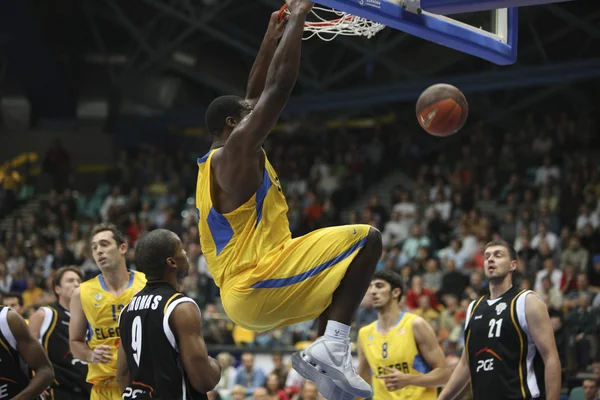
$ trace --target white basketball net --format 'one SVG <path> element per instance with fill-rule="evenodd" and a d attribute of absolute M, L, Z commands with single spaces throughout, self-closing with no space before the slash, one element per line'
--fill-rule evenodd
<path fill-rule="evenodd" d="M 370 38 L 386 27 L 385 25 L 340 11 L 315 5 L 311 11 L 313 15 L 318 21 L 306 21 L 304 31 L 309 33 L 302 38 L 308 40 L 315 36 L 319 37 L 322 41 L 333 41 L 338 35 L 351 36 L 362 36 Z M 285 12 L 290 13 L 286 8 Z"/>

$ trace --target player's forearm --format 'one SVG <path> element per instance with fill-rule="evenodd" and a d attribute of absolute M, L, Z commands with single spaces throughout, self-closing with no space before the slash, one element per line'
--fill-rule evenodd
<path fill-rule="evenodd" d="M 291 93 L 295 84 L 300 66 L 302 38 L 306 15 L 297 11 L 293 11 L 289 19 L 286 29 L 279 46 L 278 46 L 268 71 L 265 90 L 276 90 L 280 92 L 284 92 Z"/>
<path fill-rule="evenodd" d="M 277 48 L 277 41 L 269 29 L 265 36 L 259 50 L 254 64 L 250 72 L 247 88 L 246 97 L 248 99 L 258 99 L 263 91 L 265 86 L 268 71 L 276 50 Z"/>
<path fill-rule="evenodd" d="M 53 369 L 51 365 L 46 365 L 35 370 L 35 374 L 31 380 L 28 385 L 23 391 L 13 398 L 13 400 L 26 400 L 33 399 L 39 396 L 51 385 L 54 378 L 54 373 Z"/>
<path fill-rule="evenodd" d="M 462 391 L 468 383 L 470 378 L 470 374 L 469 369 L 467 363 L 461 360 L 450 377 L 450 378 L 438 398 L 438 400 L 452 400 L 456 398 Z"/>
<path fill-rule="evenodd" d="M 557 400 L 560 398 L 561 384 L 561 366 L 560 361 L 557 354 L 556 354 L 544 360 L 545 368 L 545 377 L 546 399 L 549 400 Z"/>
<path fill-rule="evenodd" d="M 92 356 L 93 352 L 91 348 L 90 348 L 88 344 L 82 341 L 74 340 L 69 341 L 70 346 L 70 350 L 73 356 L 73 357 L 88 363 L 92 363 Z"/>
<path fill-rule="evenodd" d="M 420 375 L 410 375 L 410 385 L 428 388 L 437 388 L 445 385 L 448 381 L 452 372 L 448 367 L 444 367 L 442 368 L 436 368 L 426 374 Z"/>

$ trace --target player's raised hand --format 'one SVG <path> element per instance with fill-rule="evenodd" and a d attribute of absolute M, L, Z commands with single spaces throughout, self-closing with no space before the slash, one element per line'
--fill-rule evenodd
<path fill-rule="evenodd" d="M 308 14 L 311 11 L 314 4 L 312 1 L 304 0 L 286 0 L 286 4 L 287 4 L 290 11 L 296 11 L 304 14 Z"/>
<path fill-rule="evenodd" d="M 273 39 L 277 39 L 281 38 L 284 32 L 287 23 L 289 19 L 289 15 L 284 14 L 280 19 L 281 13 L 280 11 L 276 11 L 271 14 L 270 20 L 268 28 L 268 32 Z"/>
<path fill-rule="evenodd" d="M 383 379 L 387 390 L 391 392 L 398 390 L 410 385 L 410 379 L 411 375 L 402 373 L 398 370 L 387 367 L 383 367 L 385 374 L 378 377 L 379 379 Z"/>
<path fill-rule="evenodd" d="M 100 345 L 95 347 L 92 353 L 92 357 L 91 364 L 106 364 L 111 361 L 113 356 L 111 351 L 111 347 L 106 345 Z"/>

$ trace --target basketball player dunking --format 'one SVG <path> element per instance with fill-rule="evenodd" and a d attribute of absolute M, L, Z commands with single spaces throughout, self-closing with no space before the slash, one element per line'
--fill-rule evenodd
<path fill-rule="evenodd" d="M 484 270 L 489 283 L 490 294 L 473 301 L 468 308 L 465 326 L 465 347 L 460 361 L 439 398 L 443 400 L 454 399 L 465 387 L 470 379 L 474 400 L 535 399 L 559 400 L 561 385 L 561 372 L 559 359 L 547 307 L 535 293 L 529 290 L 521 290 L 512 284 L 512 274 L 517 267 L 517 255 L 513 247 L 505 241 L 492 241 L 486 245 L 484 252 Z"/>
<path fill-rule="evenodd" d="M 399 274 L 386 270 L 374 273 L 367 295 L 372 297 L 373 305 L 378 314 L 378 320 L 360 329 L 358 342 L 359 358 L 358 373 L 367 381 L 373 381 L 374 400 L 435 400 L 437 396 L 437 389 L 447 382 L 451 372 L 447 365 L 443 351 L 439 345 L 435 333 L 427 321 L 417 315 L 401 311 L 399 304 L 402 294 L 402 281 Z"/>
<path fill-rule="evenodd" d="M 70 302 L 74 291 L 80 286 L 82 279 L 82 273 L 75 267 L 62 267 L 56 271 L 53 280 L 53 288 L 58 299 L 55 303 L 42 307 L 30 318 L 29 328 L 34 336 L 39 339 L 53 365 L 55 373 L 55 378 L 49 393 L 51 399 L 81 400 L 90 398 L 90 385 L 85 381 L 88 370 L 87 364 L 78 359 L 74 358 L 70 351 L 69 340 L 70 312 Z"/>
<path fill-rule="evenodd" d="M 120 316 L 119 325 L 122 339 L 119 346 L 117 377 L 124 394 L 122 398 L 149 399 L 207 399 L 206 393 L 214 389 L 220 378 L 221 367 L 215 358 L 209 357 L 202 335 L 200 310 L 194 300 L 180 293 L 178 280 L 188 275 L 190 267 L 188 258 L 179 237 L 173 232 L 162 229 L 157 229 L 142 237 L 137 244 L 135 254 L 136 264 L 146 275 L 148 282 L 144 289 L 134 296 L 129 306 L 124 309 Z"/>
<path fill-rule="evenodd" d="M 94 259 L 101 272 L 98 276 L 83 283 L 74 291 L 70 305 L 71 315 L 69 335 L 71 352 L 73 356 L 88 363 L 87 382 L 93 383 L 90 400 L 114 400 L 121 399 L 121 391 L 116 381 L 117 358 L 117 348 L 119 339 L 118 318 L 121 311 L 136 293 L 144 287 L 146 280 L 143 274 L 135 271 L 129 271 L 126 266 L 125 255 L 128 249 L 124 236 L 113 224 L 99 224 L 92 232 L 91 246 Z M 90 337 L 85 338 L 89 328 Z"/>
<path fill-rule="evenodd" d="M 320 322 L 319 332 L 322 336 L 304 351 L 293 355 L 292 364 L 303 377 L 316 382 L 320 392 L 327 398 L 338 389 L 357 397 L 370 397 L 373 389 L 353 370 L 349 335 L 351 320 L 368 287 L 382 250 L 381 233 L 367 225 L 339 226 L 318 230 L 301 237 L 292 239 L 286 214 L 288 209 L 277 175 L 261 146 L 275 125 L 294 87 L 299 70 L 304 22 L 314 3 L 304 0 L 286 0 L 290 13 L 280 45 L 268 32 L 250 75 L 246 100 L 235 96 L 219 97 L 210 104 L 206 113 L 206 126 L 215 139 L 211 151 L 198 160 L 199 168 L 196 197 L 201 243 L 212 276 L 220 288 L 223 305 L 230 318 L 238 325 L 249 330 L 262 331 L 317 318 Z"/>

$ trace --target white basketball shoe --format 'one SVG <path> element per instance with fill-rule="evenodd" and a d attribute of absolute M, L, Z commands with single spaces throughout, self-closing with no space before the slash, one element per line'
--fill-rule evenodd
<path fill-rule="evenodd" d="M 358 375 L 353 366 L 350 340 L 335 340 L 320 337 L 314 343 L 304 350 L 292 355 L 292 366 L 303 377 L 316 383 L 319 391 L 327 400 L 340 400 L 340 396 L 344 399 L 353 396 L 364 398 L 372 397 L 373 393 L 371 386 Z M 337 398 L 328 397 L 328 394 Z"/>

